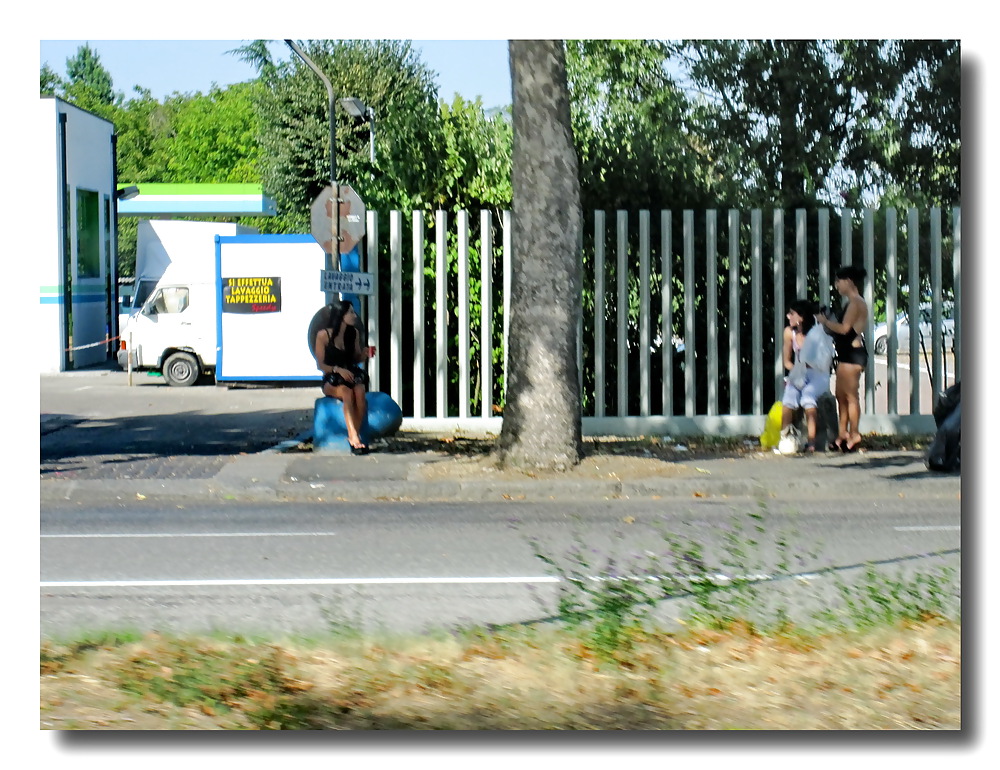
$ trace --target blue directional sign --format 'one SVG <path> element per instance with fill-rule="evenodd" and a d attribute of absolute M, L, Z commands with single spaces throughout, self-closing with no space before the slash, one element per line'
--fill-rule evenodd
<path fill-rule="evenodd" d="M 357 294 L 372 295 L 377 291 L 373 273 L 348 272 L 328 270 L 321 270 L 321 291 L 340 294 Z"/>

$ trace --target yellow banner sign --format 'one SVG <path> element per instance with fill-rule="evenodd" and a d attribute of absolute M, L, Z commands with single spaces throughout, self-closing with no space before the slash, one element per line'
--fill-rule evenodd
<path fill-rule="evenodd" d="M 281 312 L 281 277 L 240 277 L 238 278 L 223 278 L 222 312 L 237 313 L 260 313 Z"/>

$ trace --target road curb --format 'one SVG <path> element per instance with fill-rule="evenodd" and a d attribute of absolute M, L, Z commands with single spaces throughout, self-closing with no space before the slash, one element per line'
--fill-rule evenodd
<path fill-rule="evenodd" d="M 628 481 L 575 481 L 475 482 L 377 480 L 373 481 L 340 480 L 286 481 L 231 474 L 223 479 L 161 481 L 157 480 L 101 481 L 46 481 L 41 483 L 41 503 L 97 501 L 141 502 L 145 500 L 171 500 L 211 502 L 244 502 L 275 501 L 298 502 L 501 502 L 568 502 L 609 500 L 710 499 L 762 499 L 792 502 L 803 499 L 866 500 L 909 498 L 918 499 L 961 499 L 959 479 L 943 479 L 934 483 L 904 485 L 884 483 L 841 489 L 817 482 L 782 480 L 780 484 L 744 479 L 647 479 Z"/>

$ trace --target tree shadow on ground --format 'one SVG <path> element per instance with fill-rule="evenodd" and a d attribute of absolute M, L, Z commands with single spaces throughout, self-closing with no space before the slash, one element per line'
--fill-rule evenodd
<path fill-rule="evenodd" d="M 163 415 L 145 415 L 116 418 L 80 418 L 68 415 L 46 415 L 40 442 L 41 474 L 94 473 L 98 468 L 102 469 L 101 477 L 114 477 L 114 469 L 119 468 L 126 477 L 137 477 L 138 465 L 158 463 L 160 467 L 152 471 L 154 477 L 175 477 L 200 478 L 214 467 L 211 475 L 221 467 L 221 458 L 259 452 L 300 436 L 312 428 L 312 409 L 292 409 L 215 414 L 192 411 Z M 151 477 L 148 469 L 139 476 Z M 168 459 L 173 469 L 165 467 Z"/>

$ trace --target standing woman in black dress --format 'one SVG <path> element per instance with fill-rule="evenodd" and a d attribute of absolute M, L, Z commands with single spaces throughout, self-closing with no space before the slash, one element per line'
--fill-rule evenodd
<path fill-rule="evenodd" d="M 358 365 L 370 357 L 371 348 L 362 348 L 359 331 L 355 325 L 358 318 L 351 301 L 345 300 L 331 306 L 330 327 L 320 329 L 315 338 L 314 356 L 318 367 L 324 374 L 322 388 L 324 395 L 339 399 L 343 402 L 345 422 L 353 454 L 367 454 L 369 449 L 360 436 L 367 409 L 366 393 L 368 382 L 367 373 Z"/>
<path fill-rule="evenodd" d="M 839 434 L 837 439 L 829 445 L 829 449 L 850 452 L 857 450 L 862 441 L 859 425 L 860 411 L 860 378 L 868 363 L 869 357 L 863 334 L 868 322 L 868 308 L 860 292 L 867 274 L 864 269 L 851 265 L 842 267 L 836 272 L 834 286 L 840 295 L 846 298 L 847 302 L 838 315 L 838 320 L 832 320 L 822 313 L 817 316 L 817 321 L 831 331 L 837 356 L 835 393 L 838 404 L 839 420 Z"/>

